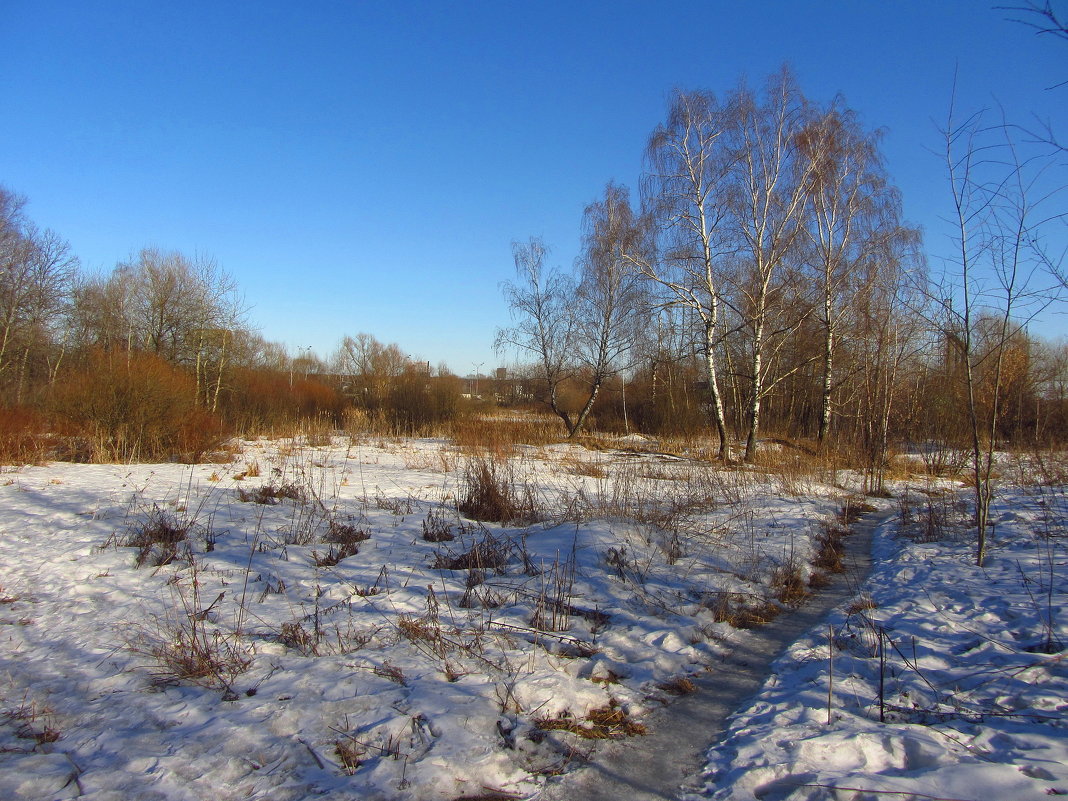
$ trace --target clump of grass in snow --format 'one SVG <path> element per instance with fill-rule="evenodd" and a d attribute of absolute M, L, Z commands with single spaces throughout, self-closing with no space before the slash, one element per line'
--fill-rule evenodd
<path fill-rule="evenodd" d="M 50 708 L 38 706 L 35 701 L 28 701 L 24 698 L 19 707 L 0 712 L 0 721 L 10 722 L 16 726 L 16 737 L 27 740 L 32 740 L 39 746 L 56 742 L 62 738 L 62 733 L 57 726 L 53 712 Z"/>
<path fill-rule="evenodd" d="M 466 517 L 480 521 L 510 523 L 532 523 L 538 519 L 533 490 L 529 487 L 517 488 L 513 462 L 477 456 L 465 461 L 461 483 L 461 494 L 457 509 Z"/>
<path fill-rule="evenodd" d="M 740 593 L 721 591 L 713 594 L 708 606 L 712 611 L 714 621 L 726 623 L 734 628 L 749 629 L 769 623 L 782 613 L 782 607 L 771 601 L 748 597 Z"/>
<path fill-rule="evenodd" d="M 313 551 L 313 559 L 316 566 L 321 567 L 330 567 L 336 565 L 343 560 L 359 553 L 359 543 L 370 538 L 370 534 L 352 524 L 330 519 L 328 523 L 328 530 L 323 542 L 331 546 L 325 555 Z"/>
<path fill-rule="evenodd" d="M 682 695 L 691 694 L 697 692 L 697 686 L 692 680 L 684 676 L 678 676 L 657 685 L 662 690 L 673 695 Z"/>
<path fill-rule="evenodd" d="M 437 543 L 451 541 L 455 539 L 455 535 L 452 531 L 449 523 L 441 511 L 431 508 L 422 523 L 423 539 L 428 542 Z"/>
<path fill-rule="evenodd" d="M 793 563 L 787 563 L 777 567 L 773 572 L 770 584 L 771 589 L 775 591 L 778 601 L 788 607 L 795 608 L 801 605 L 808 595 L 808 591 L 802 577 L 803 573 L 800 565 Z"/>
<path fill-rule="evenodd" d="M 252 502 L 264 505 L 274 505 L 283 499 L 288 499 L 298 503 L 304 503 L 306 499 L 305 491 L 294 483 L 285 483 L 278 486 L 271 484 L 265 484 L 254 490 L 249 491 L 242 489 L 238 489 L 238 498 L 244 502 Z"/>
<path fill-rule="evenodd" d="M 186 541 L 192 532 L 203 532 L 203 527 L 199 526 L 192 517 L 180 517 L 176 514 L 154 504 L 146 521 L 128 527 L 124 536 L 119 539 L 119 545 L 137 548 L 138 552 L 135 561 L 138 568 L 147 564 L 157 567 L 169 564 L 178 557 L 179 545 Z M 206 541 L 214 541 L 209 530 L 205 535 Z"/>
<path fill-rule="evenodd" d="M 457 570 L 475 570 L 479 571 L 494 570 L 501 571 L 507 566 L 513 545 L 502 537 L 497 537 L 485 530 L 482 539 L 474 543 L 471 548 L 459 554 L 439 553 L 431 566 L 434 569 Z"/>
<path fill-rule="evenodd" d="M 534 723 L 538 728 L 547 731 L 565 731 L 587 739 L 616 739 L 624 737 L 644 735 L 647 731 L 645 726 L 632 720 L 614 699 L 606 706 L 591 710 L 583 721 L 566 714 L 553 718 L 535 718 Z"/>
<path fill-rule="evenodd" d="M 220 592 L 210 604 L 205 604 L 200 592 L 201 583 L 197 561 L 190 557 L 189 575 L 178 575 L 170 582 L 174 596 L 173 607 L 168 615 L 157 619 L 155 629 L 144 629 L 136 634 L 128 645 L 132 651 L 152 659 L 155 665 L 155 677 L 160 683 L 185 682 L 226 691 L 227 696 L 233 696 L 232 685 L 237 676 L 245 672 L 252 665 L 252 649 L 242 639 L 239 632 L 226 632 L 213 623 L 212 619 L 226 592 Z"/>

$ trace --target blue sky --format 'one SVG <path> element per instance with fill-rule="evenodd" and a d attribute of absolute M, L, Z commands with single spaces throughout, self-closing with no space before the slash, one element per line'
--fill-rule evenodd
<path fill-rule="evenodd" d="M 1037 113 L 1068 137 L 1068 87 L 1048 89 L 1068 77 L 1068 44 L 1039 37 L 984 0 L 924 0 L 633 2 L 110 2 L 5 0 L 0 35 L 0 183 L 30 198 L 29 216 L 66 237 L 87 268 L 104 271 L 145 245 L 213 255 L 238 280 L 264 337 L 327 354 L 344 334 L 366 332 L 461 374 L 509 361 L 493 354 L 494 329 L 509 321 L 498 284 L 512 276 L 510 242 L 539 234 L 552 247 L 554 263 L 569 267 L 577 254 L 581 211 L 611 179 L 637 189 L 645 140 L 664 115 L 673 87 L 726 92 L 744 75 L 754 84 L 789 61 L 806 95 L 824 102 L 840 92 L 870 127 L 886 127 L 884 150 L 910 220 L 926 228 L 930 253 L 947 251 L 937 220 L 949 210 L 936 126 L 945 116 L 956 68 L 962 107 L 1003 104 L 1010 118 L 1027 122 Z M 1061 319 L 1046 323 L 1047 336 L 1068 328 Z"/>

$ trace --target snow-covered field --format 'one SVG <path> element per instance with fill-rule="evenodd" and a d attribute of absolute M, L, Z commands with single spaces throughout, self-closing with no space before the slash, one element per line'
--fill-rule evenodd
<path fill-rule="evenodd" d="M 225 464 L 53 465 L 4 469 L 0 483 L 0 798 L 177 799 L 448 799 L 498 792 L 533 794 L 546 777 L 579 766 L 593 736 L 636 735 L 643 712 L 668 700 L 676 680 L 711 660 L 741 632 L 724 620 L 749 608 L 765 615 L 767 599 L 783 591 L 793 571 L 804 581 L 812 572 L 813 538 L 839 508 L 843 491 L 805 479 L 727 472 L 667 455 L 588 451 L 571 445 L 521 449 L 510 460 L 484 461 L 520 488 L 520 499 L 537 520 L 503 525 L 473 522 L 456 511 L 469 458 L 441 440 L 337 440 L 325 447 L 249 441 Z"/>
<path fill-rule="evenodd" d="M 585 450 L 577 446 L 522 447 L 510 458 L 475 460 L 443 440 L 335 440 L 327 446 L 247 441 L 224 463 L 194 465 L 45 465 L 0 472 L 0 799 L 445 799 L 531 796 L 552 775 L 579 768 L 597 736 L 639 736 L 643 713 L 669 701 L 688 673 L 699 670 L 746 633 L 727 622 L 762 615 L 811 577 L 818 544 L 849 493 L 804 475 L 730 471 L 664 454 Z M 1068 791 L 1064 599 L 1068 511 L 1062 490 L 1002 495 L 991 558 L 982 572 L 972 566 L 969 543 L 955 538 L 921 542 L 881 532 L 870 603 L 834 619 L 834 660 L 829 666 L 826 630 L 796 644 L 754 705 L 736 718 L 724 746 L 713 752 L 701 797 L 774 799 L 916 797 L 1021 799 Z M 482 464 L 513 484 L 530 520 L 502 524 L 473 522 L 458 511 L 468 472 Z M 883 717 L 879 723 L 879 629 L 884 630 Z M 926 534 L 917 516 L 905 530 Z M 830 666 L 834 677 L 827 724 Z"/>
<path fill-rule="evenodd" d="M 923 514 L 885 525 L 876 541 L 874 570 L 866 598 L 833 616 L 828 629 L 812 632 L 783 655 L 758 698 L 736 715 L 722 744 L 710 752 L 704 787 L 686 798 L 812 801 L 819 799 L 966 799 L 970 801 L 1024 801 L 1068 794 L 1068 600 L 1068 497 L 1063 486 L 1005 489 L 992 516 L 996 529 L 990 554 L 983 569 L 974 566 L 974 545 L 955 510 L 937 502 L 920 504 Z"/>

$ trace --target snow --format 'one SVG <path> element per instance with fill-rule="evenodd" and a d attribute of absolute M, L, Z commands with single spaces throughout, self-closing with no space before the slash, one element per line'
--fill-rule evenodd
<path fill-rule="evenodd" d="M 961 519 L 962 505 L 937 500 L 934 511 L 947 525 L 936 540 L 923 519 L 892 520 L 879 531 L 874 554 L 876 567 L 865 588 L 867 594 L 790 647 L 757 697 L 734 717 L 725 738 L 710 751 L 702 780 L 685 799 L 780 799 L 784 801 L 881 797 L 1024 801 L 1068 793 L 1068 679 L 1064 647 L 1068 640 L 1065 589 L 1068 584 L 1068 506 L 1063 488 L 1004 488 L 992 516 L 995 536 L 984 568 L 974 566 L 974 543 Z M 883 631 L 884 669 L 880 669 L 878 632 Z M 880 723 L 880 672 L 884 688 Z M 833 669 L 833 687 L 828 705 L 828 686 Z"/>
<path fill-rule="evenodd" d="M 588 742 L 566 732 L 539 730 L 538 720 L 574 719 L 611 704 L 637 718 L 667 701 L 658 685 L 710 663 L 737 634 L 713 612 L 715 589 L 766 597 L 775 565 L 810 554 L 812 533 L 836 510 L 840 491 L 826 486 L 804 497 L 787 496 L 767 476 L 737 478 L 698 463 L 563 446 L 519 449 L 508 464 L 544 511 L 534 525 L 479 524 L 456 513 L 456 498 L 466 456 L 444 440 L 338 440 L 324 447 L 265 441 L 243 443 L 229 461 L 191 466 L 53 464 L 4 470 L 0 490 L 0 797 L 119 799 L 273 798 L 446 799 L 492 791 L 535 793 L 547 775 L 575 766 Z M 124 544 L 149 524 L 162 522 L 188 531 L 179 545 L 147 544 L 137 568 L 138 549 Z M 498 555 L 477 570 L 434 567 L 470 553 L 477 545 Z M 177 676 L 194 647 L 222 662 L 201 675 Z M 340 543 L 329 542 L 331 527 L 355 533 L 357 553 L 336 560 Z M 269 504 L 254 502 L 263 488 L 300 490 Z M 423 539 L 424 525 L 443 527 L 456 539 L 437 543 Z"/>
<path fill-rule="evenodd" d="M 516 449 L 507 465 L 541 511 L 535 523 L 477 523 L 456 512 L 467 454 L 445 440 L 337 439 L 327 446 L 249 440 L 214 464 L 81 465 L 58 463 L 0 472 L 0 799 L 166 799 L 447 799 L 496 792 L 532 797 L 559 771 L 579 769 L 593 742 L 548 726 L 548 721 L 583 721 L 592 710 L 611 706 L 636 719 L 669 702 L 665 681 L 703 670 L 747 634 L 716 618 L 722 600 L 773 598 L 776 569 L 788 565 L 808 578 L 821 525 L 832 519 L 847 492 L 815 480 L 718 469 L 685 458 L 564 446 Z M 828 652 L 825 628 L 794 645 L 754 704 L 738 714 L 692 795 L 698 798 L 832 798 L 834 791 L 802 784 L 916 792 L 955 798 L 1029 798 L 1068 788 L 1063 652 L 1041 653 L 1044 615 L 1051 611 L 1054 638 L 1064 642 L 1064 494 L 1002 495 L 989 565 L 978 573 L 965 540 L 916 541 L 881 530 L 869 592 L 875 608 L 835 617 L 833 723 L 826 724 Z M 153 520 L 188 528 L 169 560 L 166 543 L 144 548 L 147 564 L 137 568 L 138 549 L 125 544 Z M 871 653 L 877 624 L 889 634 L 884 723 L 878 721 L 878 661 Z M 176 675 L 193 646 L 222 661 L 201 675 Z M 298 497 L 257 504 L 257 490 L 288 488 Z M 448 561 L 469 559 L 478 546 L 483 564 L 447 570 Z M 453 535 L 451 542 L 423 539 L 426 527 Z M 355 553 L 345 556 L 337 532 L 348 533 Z"/>

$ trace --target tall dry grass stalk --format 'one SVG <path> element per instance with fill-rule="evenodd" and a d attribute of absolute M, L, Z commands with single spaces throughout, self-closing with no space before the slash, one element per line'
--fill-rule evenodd
<path fill-rule="evenodd" d="M 462 451 L 470 453 L 485 453 L 497 458 L 508 458 L 515 455 L 519 445 L 541 446 L 559 442 L 565 437 L 566 433 L 560 420 L 551 416 L 529 414 L 481 415 L 453 422 L 451 437 L 455 445 Z"/>

